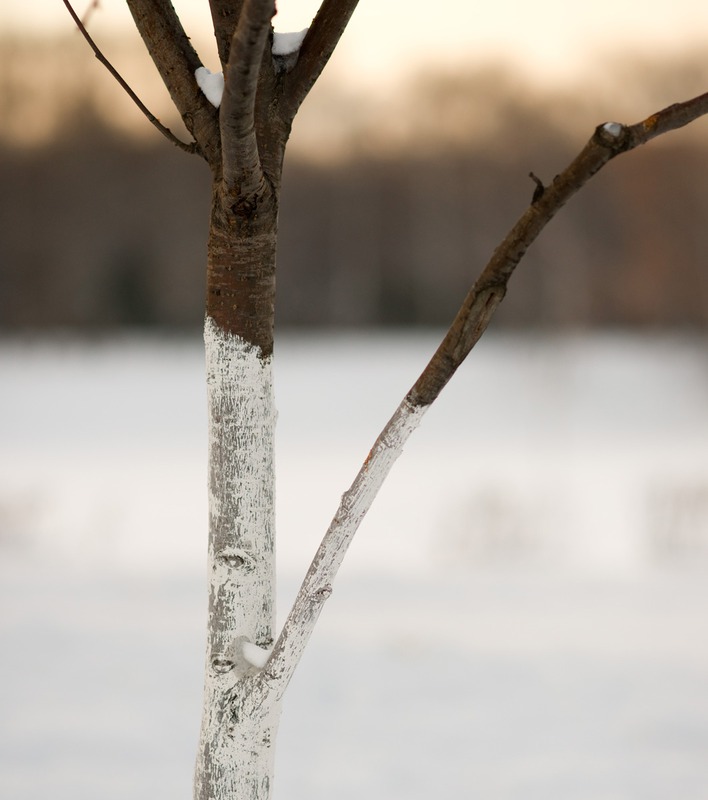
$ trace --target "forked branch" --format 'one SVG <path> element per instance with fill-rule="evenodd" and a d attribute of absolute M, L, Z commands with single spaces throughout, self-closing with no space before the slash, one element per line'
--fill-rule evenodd
<path fill-rule="evenodd" d="M 708 113 L 708 93 L 683 103 L 675 104 L 632 126 L 612 122 L 599 126 L 580 153 L 530 205 L 495 251 L 491 259 L 470 291 L 440 346 L 419 378 L 407 394 L 377 440 L 349 490 L 343 495 L 341 503 L 315 556 L 271 655 L 262 672 L 263 682 L 279 695 L 284 691 L 302 655 L 344 556 L 360 524 L 399 454 L 427 408 L 435 400 L 487 327 L 492 316 L 505 294 L 508 281 L 527 249 L 565 203 L 614 157 L 637 147 L 666 132 L 677 129 Z"/>

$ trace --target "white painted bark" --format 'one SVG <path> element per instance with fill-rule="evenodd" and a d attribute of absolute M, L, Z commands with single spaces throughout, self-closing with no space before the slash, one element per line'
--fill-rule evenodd
<path fill-rule="evenodd" d="M 222 332 L 208 317 L 205 326 L 209 421 L 209 496 L 210 518 L 209 553 L 209 623 L 202 728 L 195 777 L 194 800 L 268 800 L 272 791 L 275 741 L 284 692 L 305 649 L 338 570 L 360 524 L 406 443 L 427 409 L 404 399 L 382 432 L 341 503 L 314 558 L 280 636 L 267 660 L 265 652 L 273 646 L 274 570 L 274 464 L 273 445 L 275 418 L 270 358 L 262 358 L 259 350 L 236 336 Z"/>
<path fill-rule="evenodd" d="M 274 534 L 274 429 L 276 417 L 273 398 L 271 358 L 262 358 L 259 349 L 219 329 L 213 320 L 207 317 L 204 331 L 207 375 L 209 439 L 209 552 L 208 556 L 209 612 L 203 714 L 194 790 L 195 800 L 264 800 L 271 795 L 274 741 L 281 707 L 264 682 L 260 671 L 243 656 L 244 642 L 269 650 L 273 643 L 275 592 Z"/>
<path fill-rule="evenodd" d="M 343 495 L 338 509 L 317 551 L 282 630 L 264 670 L 276 691 L 277 696 L 280 700 L 308 642 L 324 604 L 332 592 L 332 584 L 352 540 L 409 437 L 418 426 L 428 406 L 416 406 L 406 397 L 400 404 L 376 441 L 350 488 Z"/>

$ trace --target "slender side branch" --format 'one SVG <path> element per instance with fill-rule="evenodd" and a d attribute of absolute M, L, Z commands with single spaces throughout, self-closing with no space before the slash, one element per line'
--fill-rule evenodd
<path fill-rule="evenodd" d="M 319 77 L 333 53 L 358 3 L 358 0 L 323 0 L 323 1 L 301 46 L 297 63 L 293 69 L 285 78 L 285 94 L 283 104 L 283 110 L 289 120 L 293 120 L 300 106 Z"/>
<path fill-rule="evenodd" d="M 428 405 L 434 401 L 485 330 L 494 312 L 504 296 L 509 278 L 528 248 L 564 204 L 577 192 L 609 161 L 618 154 L 632 150 L 660 135 L 684 126 L 708 113 L 708 92 L 683 103 L 674 104 L 631 126 L 610 122 L 599 126 L 579 155 L 531 204 L 495 251 L 490 261 L 467 296 L 438 350 L 407 396 L 416 405 Z"/>
<path fill-rule="evenodd" d="M 266 193 L 266 184 L 259 154 L 255 122 L 257 93 L 260 70 L 266 43 L 271 33 L 271 20 L 275 12 L 275 0 L 245 0 L 232 41 L 225 77 L 225 83 L 220 116 L 222 151 L 223 179 L 225 190 L 235 200 L 249 207 Z"/>
<path fill-rule="evenodd" d="M 125 80 L 105 56 L 87 30 L 85 23 L 76 13 L 69 0 L 63 0 L 68 11 L 84 38 L 90 46 L 99 62 L 103 64 L 152 125 L 171 142 L 184 151 L 192 154 L 196 152 L 196 142 L 185 143 L 176 136 L 153 115 L 136 94 Z M 89 11 L 93 10 L 94 6 L 90 6 Z M 87 11 L 87 19 L 90 14 Z"/>
<path fill-rule="evenodd" d="M 161 77 L 185 125 L 196 141 L 199 149 L 214 170 L 220 161 L 219 133 L 216 110 L 197 86 L 195 72 L 202 64 L 182 26 L 170 0 L 126 0 L 136 26 Z"/>
<path fill-rule="evenodd" d="M 380 435 L 349 490 L 343 495 L 341 503 L 317 552 L 262 675 L 262 679 L 279 697 L 285 689 L 302 655 L 347 549 L 390 469 L 427 408 L 437 397 L 483 333 L 506 291 L 508 281 L 527 249 L 565 203 L 616 155 L 631 150 L 657 136 L 685 125 L 708 112 L 708 93 L 689 101 L 671 106 L 632 126 L 611 122 L 599 126 L 577 157 L 527 209 L 497 249 L 469 293 L 441 344 Z"/>
<path fill-rule="evenodd" d="M 281 698 L 298 663 L 325 602 L 331 594 L 333 581 L 349 546 L 356 532 L 413 430 L 418 426 L 426 408 L 412 406 L 405 398 L 379 436 L 351 487 L 342 497 L 340 505 L 306 575 L 292 609 L 263 672 L 264 678 L 277 697 Z"/>
<path fill-rule="evenodd" d="M 708 112 L 708 92 L 684 102 L 674 104 L 652 115 L 646 119 L 628 128 L 629 143 L 628 150 L 648 142 L 652 139 L 667 132 L 683 127 Z"/>

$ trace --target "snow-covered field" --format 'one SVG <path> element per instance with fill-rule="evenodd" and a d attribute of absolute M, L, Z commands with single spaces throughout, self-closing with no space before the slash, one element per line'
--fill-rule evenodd
<path fill-rule="evenodd" d="M 557 338 L 491 336 L 483 340 L 417 431 L 360 532 L 288 695 L 278 747 L 277 800 L 415 800 L 434 796 L 524 800 L 708 799 L 708 364 L 706 339 L 606 336 Z M 58 340 L 0 343 L 0 795 L 17 800 L 147 800 L 191 797 L 191 771 L 198 730 L 205 613 L 205 396 L 200 341 L 123 339 L 89 344 Z M 286 336 L 275 354 L 278 405 L 278 511 L 282 617 L 335 506 L 384 422 L 436 346 L 435 335 L 419 334 Z"/>

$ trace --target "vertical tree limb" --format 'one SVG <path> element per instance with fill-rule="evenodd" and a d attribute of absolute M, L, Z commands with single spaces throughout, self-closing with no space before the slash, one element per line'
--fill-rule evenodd
<path fill-rule="evenodd" d="M 217 49 L 223 70 L 228 62 L 232 39 L 244 4 L 244 0 L 209 0 L 209 4 L 213 23 L 214 33 Z"/>
<path fill-rule="evenodd" d="M 222 151 L 222 178 L 224 191 L 239 207 L 232 209 L 239 215 L 252 218 L 254 214 L 254 205 L 260 203 L 268 191 L 259 153 L 256 129 L 256 104 L 260 70 L 267 42 L 271 33 L 271 20 L 275 12 L 274 0 L 245 0 L 233 38 L 225 74 L 224 92 L 220 109 L 220 120 Z"/>

